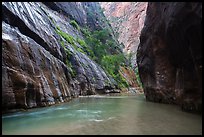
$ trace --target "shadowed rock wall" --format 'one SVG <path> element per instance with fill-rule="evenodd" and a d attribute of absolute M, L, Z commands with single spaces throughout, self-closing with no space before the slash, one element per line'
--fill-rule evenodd
<path fill-rule="evenodd" d="M 202 3 L 169 2 L 157 3 L 150 2 L 148 4 L 145 23 L 141 33 L 140 40 L 140 44 L 137 53 L 137 63 L 139 68 L 139 72 L 144 88 L 145 95 L 147 100 L 157 102 L 179 104 L 184 110 L 189 111 L 193 111 L 202 112 L 202 31 Z"/>

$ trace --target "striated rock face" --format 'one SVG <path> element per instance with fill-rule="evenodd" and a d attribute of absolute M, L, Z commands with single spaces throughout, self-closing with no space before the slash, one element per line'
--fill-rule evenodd
<path fill-rule="evenodd" d="M 79 25 L 84 26 L 82 27 L 88 26 L 91 30 L 95 30 L 100 29 L 109 24 L 104 23 L 104 15 L 100 13 L 102 13 L 102 11 L 100 5 L 99 6 L 98 2 L 42 2 L 46 5 L 53 10 L 54 10 L 68 17 L 77 21 Z"/>
<path fill-rule="evenodd" d="M 166 103 L 173 103 L 181 105 L 182 108 L 187 111 L 193 111 L 202 112 L 202 31 L 202 3 L 175 3 L 148 3 L 147 14 L 144 26 L 141 33 L 140 40 L 140 44 L 138 49 L 137 58 L 137 63 L 139 68 L 139 72 L 142 82 L 144 86 L 144 90 L 147 100 L 152 101 Z"/>
<path fill-rule="evenodd" d="M 118 39 L 119 43 L 121 43 L 125 46 L 123 48 L 123 52 L 127 54 L 131 53 L 132 54 L 131 61 L 131 65 L 134 67 L 138 66 L 137 65 L 135 61 L 136 59 L 136 54 L 138 46 L 140 42 L 139 38 L 140 34 L 141 31 L 143 27 L 146 14 L 147 2 L 100 2 L 101 7 L 104 9 L 104 13 L 107 18 L 110 22 L 111 26 L 112 26 L 116 36 Z"/>
<path fill-rule="evenodd" d="M 131 68 L 125 67 L 120 67 L 120 72 L 121 74 L 126 80 L 131 87 L 139 87 L 136 76 L 134 72 Z"/>
<path fill-rule="evenodd" d="M 26 108 L 30 107 L 43 106 L 54 103 L 57 101 L 61 101 L 68 100 L 77 92 L 72 89 L 68 87 L 72 85 L 68 80 L 70 77 L 68 70 L 63 62 L 56 58 L 32 39 L 24 35 L 17 29 L 3 22 L 2 25 L 3 32 L 2 37 L 2 47 L 3 51 L 2 58 L 3 58 L 2 63 L 2 106 L 6 108 L 12 108 L 19 107 Z M 67 78 L 65 73 L 67 73 Z"/>
<path fill-rule="evenodd" d="M 131 93 L 129 94 L 134 93 L 144 93 L 142 88 L 139 84 L 135 73 L 130 67 L 120 67 L 120 73 L 127 82 L 130 87 L 129 86 L 128 91 L 125 91 L 125 89 L 122 90 L 123 93 L 124 91 L 128 94 Z"/>
<path fill-rule="evenodd" d="M 86 13 L 84 8 L 83 7 L 83 3 L 79 2 L 43 2 L 44 4 L 53 10 L 57 11 L 64 14 L 65 15 L 72 19 L 74 19 L 81 25 L 85 26 L 87 22 L 87 13 Z"/>
<path fill-rule="evenodd" d="M 96 94 L 97 92 L 101 92 L 105 93 L 107 88 L 111 89 L 115 88 L 116 83 L 113 79 L 109 78 L 100 66 L 93 61 L 86 55 L 78 51 L 69 43 L 65 43 L 66 50 L 62 47 L 60 42 L 66 41 L 55 32 L 58 25 L 61 29 L 73 37 L 83 39 L 82 33 L 69 24 L 70 20 L 73 19 L 83 22 L 87 16 L 82 16 L 83 14 L 79 13 L 75 15 L 75 13 L 69 13 L 73 15 L 73 18 L 68 17 L 61 13 L 51 9 L 42 3 L 12 2 L 2 2 L 2 11 L 3 15 L 2 20 L 2 103 L 3 111 L 19 108 L 30 108 L 50 105 L 61 102 L 68 101 L 73 98 L 82 95 Z M 77 8 L 79 5 L 82 10 L 83 8 L 82 4 L 73 5 L 73 3 L 66 3 L 63 9 L 69 9 L 67 7 Z M 81 46 L 77 43 L 75 43 L 77 47 Z M 67 61 L 67 56 L 71 59 Z M 66 64 L 71 63 L 71 67 Z"/>

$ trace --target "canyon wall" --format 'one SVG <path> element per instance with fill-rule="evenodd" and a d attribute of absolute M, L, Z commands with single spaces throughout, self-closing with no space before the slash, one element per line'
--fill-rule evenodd
<path fill-rule="evenodd" d="M 3 2 L 2 5 L 2 81 L 2 107 L 4 112 L 11 109 L 41 107 L 67 101 L 80 95 L 88 95 L 100 93 L 107 93 L 110 89 L 114 89 L 117 85 L 114 79 L 107 75 L 103 69 L 87 55 L 85 53 L 81 52 L 82 46 L 76 39 L 84 40 L 84 36 L 78 27 L 70 25 L 70 21 L 74 20 L 78 23 L 80 27 L 87 25 L 94 29 L 101 28 L 105 23 L 100 21 L 96 22 L 99 17 L 97 16 L 102 16 L 95 7 L 97 7 L 97 3 L 82 3 L 78 2 L 62 3 L 52 3 L 17 2 Z M 72 44 L 65 42 L 71 39 Z M 92 13 L 95 14 L 91 16 L 87 13 Z"/>
<path fill-rule="evenodd" d="M 140 38 L 140 44 L 138 48 L 137 55 L 137 65 L 138 63 L 140 77 L 144 87 L 144 92 L 147 100 L 157 102 L 176 104 L 179 104 L 182 108 L 184 110 L 192 112 L 202 112 L 202 30 L 202 3 L 196 3 L 192 2 L 190 3 L 180 2 L 182 3 L 176 2 L 172 3 L 170 2 L 156 3 L 150 2 L 148 4 L 145 22 L 144 27 L 142 30 Z"/>
<path fill-rule="evenodd" d="M 136 58 L 137 49 L 139 45 L 140 41 L 139 39 L 140 33 L 143 27 L 146 14 L 147 2 L 100 2 L 101 7 L 104 9 L 104 13 L 107 18 L 109 21 L 113 29 L 115 35 L 121 45 L 123 45 L 123 52 L 129 56 L 130 56 L 131 64 L 134 69 L 135 69 L 137 65 L 136 60 L 135 62 Z"/>

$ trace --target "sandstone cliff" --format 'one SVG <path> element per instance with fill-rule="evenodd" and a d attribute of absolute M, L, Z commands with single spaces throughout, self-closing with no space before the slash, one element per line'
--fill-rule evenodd
<path fill-rule="evenodd" d="M 139 38 L 140 34 L 141 31 L 143 27 L 146 14 L 147 2 L 100 2 L 101 7 L 104 9 L 104 13 L 108 20 L 109 20 L 112 27 L 119 42 L 120 43 L 124 46 L 122 51 L 126 54 L 132 54 L 131 57 L 131 64 L 134 69 L 137 65 L 135 59 L 136 61 L 136 54 L 138 46 L 140 42 Z"/>
<path fill-rule="evenodd" d="M 184 110 L 202 112 L 202 31 L 202 3 L 184 3 L 186 2 L 179 3 L 176 2 L 172 3 L 148 3 L 145 23 L 141 33 L 140 39 L 140 43 L 137 54 L 137 63 L 139 67 L 139 72 L 142 82 L 144 86 L 144 90 L 147 100 L 152 101 L 158 102 L 179 104 Z"/>
<path fill-rule="evenodd" d="M 51 105 L 69 100 L 80 95 L 86 95 L 95 94 L 98 92 L 106 93 L 107 89 L 114 89 L 117 85 L 114 79 L 107 75 L 105 71 L 94 61 L 82 51 L 83 42 L 84 36 L 77 26 L 70 25 L 70 20 L 75 20 L 79 25 L 81 27 L 86 25 L 91 27 L 91 29 L 98 29 L 104 26 L 105 23 L 100 20 L 97 23 L 96 19 L 102 14 L 98 12 L 96 3 L 82 3 L 78 2 L 64 3 L 37 3 L 27 2 L 23 3 L 19 2 L 2 2 L 2 11 L 3 15 L 2 20 L 2 103 L 3 111 L 6 110 L 20 108 L 28 108 Z M 95 15 L 87 15 L 92 13 Z"/>

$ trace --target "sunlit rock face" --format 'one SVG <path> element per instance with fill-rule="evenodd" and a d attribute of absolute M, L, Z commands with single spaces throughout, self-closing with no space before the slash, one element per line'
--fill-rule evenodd
<path fill-rule="evenodd" d="M 139 84 L 138 84 L 136 76 L 134 72 L 131 68 L 125 67 L 120 67 L 120 72 L 121 74 L 126 80 L 131 87 L 139 87 Z"/>
<path fill-rule="evenodd" d="M 144 86 L 144 90 L 147 100 L 152 101 L 166 103 L 173 103 L 181 105 L 182 109 L 187 111 L 202 112 L 202 31 L 202 3 L 175 3 L 148 3 L 145 23 L 141 33 L 140 40 L 140 44 L 137 53 L 137 63 L 139 67 L 139 72 L 142 82 Z"/>
<path fill-rule="evenodd" d="M 111 78 L 109 78 L 101 67 L 93 61 L 86 55 L 73 48 L 73 46 L 67 43 L 65 45 L 69 51 L 70 60 L 68 60 L 72 67 L 67 66 L 67 58 L 68 54 L 59 42 L 64 41 L 56 32 L 56 27 L 60 26 L 61 30 L 76 38 L 84 39 L 82 33 L 69 24 L 71 19 L 80 20 L 83 22 L 87 20 L 84 12 L 78 13 L 76 16 L 75 13 L 69 13 L 74 16 L 72 18 L 59 11 L 53 10 L 48 6 L 47 6 L 42 3 L 22 2 L 3 2 L 2 5 L 2 78 L 2 103 L 3 111 L 6 110 L 20 108 L 28 108 L 46 106 L 70 100 L 71 99 L 80 95 L 86 95 L 95 94 L 99 91 L 104 93 L 108 87 L 110 89 L 115 88 L 116 82 Z M 65 7 L 79 8 L 83 11 L 86 11 L 83 5 L 79 3 L 74 5 L 70 3 L 66 3 Z M 76 43 L 75 42 L 76 46 L 81 46 Z M 75 73 L 73 77 L 73 69 Z"/>
<path fill-rule="evenodd" d="M 119 43 L 123 44 L 123 52 L 127 54 L 131 53 L 132 54 L 131 61 L 132 66 L 135 67 L 137 66 L 136 61 L 135 63 L 137 49 L 140 42 L 139 38 L 140 34 L 141 31 L 143 27 L 146 14 L 147 2 L 100 2 L 101 7 L 104 9 L 104 13 L 107 18 L 110 22 L 111 26 L 112 26 L 115 33 L 115 35 L 118 39 Z"/>

